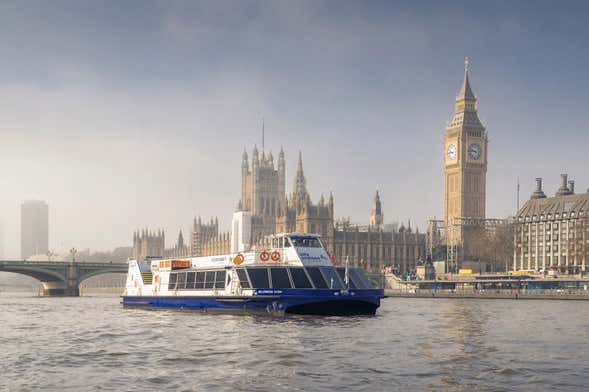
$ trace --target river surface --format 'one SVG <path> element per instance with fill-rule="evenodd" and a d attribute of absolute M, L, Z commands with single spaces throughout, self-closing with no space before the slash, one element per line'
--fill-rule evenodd
<path fill-rule="evenodd" d="M 155 311 L 123 308 L 118 297 L 46 298 L 1 293 L 0 298 L 0 391 L 290 391 L 589 391 L 589 301 L 417 299 L 386 298 L 375 317 L 276 317 L 208 314 L 186 311 Z"/>

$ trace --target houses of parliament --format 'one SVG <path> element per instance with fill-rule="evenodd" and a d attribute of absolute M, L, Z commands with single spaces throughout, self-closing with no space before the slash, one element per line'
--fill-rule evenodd
<path fill-rule="evenodd" d="M 299 152 L 292 193 L 286 194 L 286 164 L 284 150 L 280 151 L 276 165 L 272 153 L 266 153 L 254 147 L 251 157 L 244 150 L 241 165 L 241 196 L 236 210 L 251 213 L 251 244 L 258 244 L 266 235 L 284 232 L 319 233 L 329 253 L 335 257 L 337 263 L 343 263 L 347 257 L 350 264 L 362 266 L 371 271 L 380 271 L 387 267 L 392 267 L 402 273 L 413 270 L 417 262 L 425 257 L 425 234 L 403 224 L 397 229 L 387 229 L 384 223 L 384 216 L 380 195 L 376 191 L 368 225 L 354 225 L 346 220 L 334 220 L 334 196 L 330 193 L 326 201 L 323 194 L 315 204 L 307 189 L 302 157 Z M 146 230 L 135 232 L 133 239 L 133 257 L 139 259 L 154 256 L 176 257 L 201 256 L 231 253 L 231 233 L 220 231 L 217 217 L 205 222 L 200 217 L 193 220 L 190 243 L 186 244 L 181 231 L 174 249 L 165 249 L 164 232 L 150 232 Z"/>
<path fill-rule="evenodd" d="M 328 251 L 341 264 L 347 257 L 351 265 L 359 265 L 374 273 L 388 267 L 401 274 L 412 271 L 418 263 L 427 258 L 435 258 L 431 251 L 426 252 L 426 242 L 431 250 L 436 241 L 449 250 L 445 259 L 456 267 L 468 257 L 467 246 L 470 227 L 488 224 L 490 220 L 485 219 L 487 155 L 487 132 L 477 115 L 477 100 L 470 85 L 467 60 L 465 64 L 464 79 L 455 101 L 455 111 L 445 132 L 442 165 L 444 173 L 444 221 L 430 221 L 427 235 L 412 228 L 410 224 L 393 227 L 384 224 L 384 215 L 379 193 L 375 194 L 367 225 L 357 225 L 345 220 L 336 220 L 334 215 L 335 205 L 334 196 L 330 193 L 326 201 L 323 195 L 314 203 L 307 189 L 302 157 L 299 151 L 296 173 L 291 194 L 286 193 L 286 164 L 284 150 L 280 150 L 276 164 L 271 152 L 259 151 L 255 146 L 250 157 L 244 149 L 241 162 L 241 196 L 236 209 L 251 214 L 251 233 L 250 244 L 258 244 L 265 235 L 283 232 L 317 233 L 321 235 Z M 185 244 L 181 231 L 174 249 L 164 249 L 163 233 L 136 232 L 134 236 L 133 256 L 139 259 L 151 256 L 201 256 L 230 253 L 231 247 L 231 233 L 220 231 L 217 217 L 206 222 L 195 217 L 189 244 Z M 437 223 L 438 227 L 432 227 L 432 222 Z"/>

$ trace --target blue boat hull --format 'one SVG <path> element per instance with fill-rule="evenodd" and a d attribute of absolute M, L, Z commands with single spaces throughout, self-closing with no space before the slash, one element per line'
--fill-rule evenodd
<path fill-rule="evenodd" d="M 337 290 L 272 289 L 257 289 L 253 296 L 149 296 L 123 296 L 123 305 L 156 308 L 177 308 L 209 311 L 249 312 L 259 312 L 275 314 L 343 315 L 374 315 L 384 294 L 383 290 L 379 289 L 341 291 Z"/>

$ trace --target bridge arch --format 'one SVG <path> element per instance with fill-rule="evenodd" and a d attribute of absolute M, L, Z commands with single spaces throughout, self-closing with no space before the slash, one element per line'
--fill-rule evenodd
<path fill-rule="evenodd" d="M 92 277 L 110 273 L 110 274 L 114 273 L 121 274 L 127 274 L 127 271 L 122 271 L 119 269 L 106 269 L 104 270 L 88 272 L 80 276 L 78 276 L 78 284 L 80 284 L 86 280 Z"/>
<path fill-rule="evenodd" d="M 6 272 L 10 273 L 23 275 L 31 277 L 36 279 L 41 282 L 57 281 L 61 281 L 65 280 L 65 276 L 55 271 L 47 270 L 40 268 L 36 269 L 26 268 L 21 269 L 0 270 L 2 272 Z"/>

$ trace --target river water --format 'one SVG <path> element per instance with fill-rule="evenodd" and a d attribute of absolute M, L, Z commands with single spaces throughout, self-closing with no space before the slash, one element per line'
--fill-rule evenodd
<path fill-rule="evenodd" d="M 0 391 L 15 391 L 172 391 L 359 391 L 585 391 L 589 389 L 589 301 L 539 301 L 386 298 L 375 317 L 277 317 L 207 314 L 185 311 L 156 311 L 123 308 L 117 297 L 43 298 L 1 293 L 0 301 Z"/>

